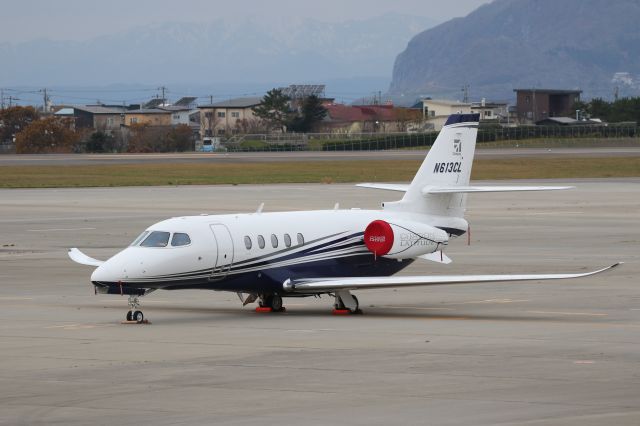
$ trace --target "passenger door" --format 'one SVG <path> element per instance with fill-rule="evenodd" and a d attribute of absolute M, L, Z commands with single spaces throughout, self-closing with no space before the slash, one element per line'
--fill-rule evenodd
<path fill-rule="evenodd" d="M 217 247 L 217 256 L 215 265 L 210 279 L 215 280 L 219 280 L 226 277 L 233 264 L 234 250 L 232 237 L 230 232 L 226 225 L 222 224 L 211 224 L 210 227 L 214 235 Z"/>

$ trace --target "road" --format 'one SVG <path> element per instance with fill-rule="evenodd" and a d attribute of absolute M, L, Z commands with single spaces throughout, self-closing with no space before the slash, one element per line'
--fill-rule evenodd
<path fill-rule="evenodd" d="M 397 151 L 357 151 L 323 152 L 305 151 L 283 152 L 221 153 L 180 153 L 158 154 L 45 154 L 23 155 L 0 155 L 0 166 L 64 165 L 129 164 L 177 163 L 209 163 L 213 162 L 230 163 L 282 162 L 301 161 L 343 161 L 395 159 L 400 160 L 420 160 L 424 158 L 426 152 L 422 150 L 399 150 Z M 476 153 L 476 158 L 509 158 L 550 156 L 548 157 L 591 157 L 628 156 L 640 156 L 640 147 L 613 147 L 609 148 L 522 148 L 478 149 Z"/>

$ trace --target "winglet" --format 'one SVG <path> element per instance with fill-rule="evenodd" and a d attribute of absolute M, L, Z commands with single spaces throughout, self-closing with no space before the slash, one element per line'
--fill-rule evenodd
<path fill-rule="evenodd" d="M 96 266 L 96 267 L 100 266 L 105 262 L 90 257 L 86 255 L 76 248 L 72 248 L 68 250 L 68 255 L 71 260 L 79 264 L 90 266 Z"/>

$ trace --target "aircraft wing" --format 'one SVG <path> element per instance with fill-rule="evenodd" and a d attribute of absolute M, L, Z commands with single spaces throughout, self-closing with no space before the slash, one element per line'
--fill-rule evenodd
<path fill-rule="evenodd" d="M 397 287 L 460 284 L 515 281 L 533 281 L 576 278 L 584 277 L 600 273 L 612 269 L 622 263 L 617 263 L 608 267 L 585 273 L 516 275 L 475 275 L 409 276 L 374 277 L 353 277 L 291 280 L 287 280 L 283 285 L 285 291 L 300 293 L 323 293 L 344 290 L 356 290 Z"/>
<path fill-rule="evenodd" d="M 103 264 L 105 262 L 90 257 L 86 255 L 76 248 L 72 248 L 68 250 L 69 257 L 75 262 L 84 265 L 91 266 L 95 266 L 97 267 Z"/>

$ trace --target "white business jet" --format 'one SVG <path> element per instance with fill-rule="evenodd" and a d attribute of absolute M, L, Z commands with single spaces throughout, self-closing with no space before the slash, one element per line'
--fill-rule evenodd
<path fill-rule="evenodd" d="M 401 201 L 382 203 L 382 210 L 330 210 L 263 213 L 261 208 L 251 214 L 206 215 L 171 218 L 150 226 L 126 248 L 106 261 L 93 259 L 73 247 L 68 254 L 75 262 L 96 267 L 90 278 L 98 293 L 129 294 L 130 311 L 126 315 L 129 321 L 144 322 L 144 315 L 139 309 L 139 297 L 156 290 L 206 289 L 237 292 L 244 305 L 258 300 L 260 310 L 277 312 L 283 310 L 283 297 L 304 297 L 328 294 L 334 297 L 336 312 L 359 312 L 359 302 L 351 291 L 380 288 L 490 282 L 559 279 L 584 277 L 604 271 L 617 265 L 586 273 L 523 275 L 477 275 L 393 276 L 419 258 L 444 263 L 451 262 L 443 252 L 451 238 L 467 233 L 470 225 L 464 218 L 467 193 L 558 190 L 571 187 L 511 186 L 469 186 L 479 118 L 479 114 L 456 114 L 450 116 L 411 183 L 407 185 L 389 184 L 359 184 L 363 187 L 403 192 Z"/>

